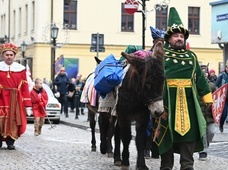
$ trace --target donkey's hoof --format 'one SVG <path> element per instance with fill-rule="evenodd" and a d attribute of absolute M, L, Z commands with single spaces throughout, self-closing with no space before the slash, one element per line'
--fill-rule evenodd
<path fill-rule="evenodd" d="M 149 168 L 145 165 L 141 166 L 136 166 L 136 170 L 149 170 Z"/>
<path fill-rule="evenodd" d="M 122 164 L 121 169 L 122 170 L 129 170 L 130 169 L 129 166 L 123 166 Z"/>
<path fill-rule="evenodd" d="M 113 152 L 109 152 L 111 153 L 107 153 L 107 157 L 109 158 L 113 158 Z"/>
<path fill-rule="evenodd" d="M 115 160 L 114 162 L 114 166 L 119 166 L 120 168 L 121 164 L 121 160 Z"/>
<path fill-rule="evenodd" d="M 91 149 L 92 152 L 96 152 L 96 146 L 92 146 Z"/>

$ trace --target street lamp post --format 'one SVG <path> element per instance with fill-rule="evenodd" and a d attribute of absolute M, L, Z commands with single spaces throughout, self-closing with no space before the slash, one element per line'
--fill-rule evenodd
<path fill-rule="evenodd" d="M 145 21 L 146 19 L 146 13 L 148 12 L 146 8 L 146 1 L 151 1 L 149 0 L 141 0 L 141 2 L 137 1 L 140 5 L 141 3 L 142 8 L 143 9 L 136 12 L 141 12 L 142 14 L 142 48 L 145 49 L 145 35 L 146 25 L 145 27 L 146 23 Z M 159 4 L 156 4 L 155 9 L 156 10 L 160 10 L 164 8 L 167 8 L 169 3 L 170 3 L 170 0 L 164 0 Z M 158 5 L 158 7 L 156 6 Z"/>
<path fill-rule="evenodd" d="M 26 65 L 25 59 L 26 61 L 25 57 L 25 53 L 27 45 L 24 40 L 23 43 L 21 45 L 22 56 L 23 60 L 22 58 L 23 64 L 25 67 Z"/>
<path fill-rule="evenodd" d="M 24 40 L 23 43 L 21 45 L 22 57 L 25 58 L 25 53 L 27 45 Z"/>
<path fill-rule="evenodd" d="M 56 41 L 58 34 L 59 29 L 55 24 L 54 22 L 51 26 L 51 37 L 52 41 L 51 56 L 51 77 L 52 81 L 54 81 L 55 71 L 55 55 L 56 45 Z"/>

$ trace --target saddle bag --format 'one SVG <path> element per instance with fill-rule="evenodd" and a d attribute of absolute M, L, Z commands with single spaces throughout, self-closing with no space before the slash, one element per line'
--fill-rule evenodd
<path fill-rule="evenodd" d="M 111 53 L 109 56 L 108 56 L 96 67 L 95 72 L 94 82 L 94 86 L 98 94 L 103 98 L 105 98 L 106 94 L 114 90 L 116 86 L 120 84 L 122 80 L 123 72 L 123 63 L 115 58 Z"/>

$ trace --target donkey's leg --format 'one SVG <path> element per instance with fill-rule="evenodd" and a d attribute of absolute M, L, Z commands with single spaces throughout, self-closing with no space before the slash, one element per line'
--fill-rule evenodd
<path fill-rule="evenodd" d="M 88 108 L 88 112 L 90 124 L 92 138 L 91 142 L 92 146 L 91 145 L 92 150 L 90 151 L 96 151 L 96 145 L 95 130 L 96 123 L 95 116 L 97 114 Z"/>
<path fill-rule="evenodd" d="M 107 139 L 108 135 L 107 137 L 109 125 L 110 123 L 109 124 L 110 113 L 105 112 L 101 112 L 100 114 L 99 112 L 99 121 L 100 137 L 100 142 L 101 140 L 100 146 L 100 150 L 102 154 L 106 154 L 107 152 L 107 141 L 108 141 Z"/>
<path fill-rule="evenodd" d="M 113 158 L 113 149 L 112 142 L 112 138 L 114 135 L 114 128 L 116 120 L 116 116 L 111 116 L 111 114 L 110 112 L 109 125 L 107 135 L 107 150 L 108 156 L 109 158 Z"/>
<path fill-rule="evenodd" d="M 144 113 L 139 113 L 136 119 L 136 139 L 135 139 L 137 150 L 137 170 L 148 170 L 148 168 L 145 163 L 144 152 L 146 145 L 147 139 L 146 132 L 149 121 L 149 112 L 147 115 L 144 111 Z"/>
<path fill-rule="evenodd" d="M 125 166 L 129 167 L 130 163 L 129 162 L 129 147 L 132 135 L 131 137 L 131 121 L 124 116 L 122 116 L 123 115 L 125 114 L 118 113 L 118 119 L 120 130 L 121 137 L 123 145 L 122 158 L 122 162 L 121 164 L 122 168 L 125 168 Z M 119 116 L 121 115 L 121 117 Z"/>
<path fill-rule="evenodd" d="M 114 165 L 117 166 L 121 166 L 121 159 L 120 146 L 121 148 L 120 143 L 121 142 L 120 129 L 119 124 L 117 120 L 115 120 L 114 122 L 113 120 L 114 126 L 114 145 L 115 143 L 114 148 Z M 116 118 L 117 117 L 113 118 L 116 119 Z"/>

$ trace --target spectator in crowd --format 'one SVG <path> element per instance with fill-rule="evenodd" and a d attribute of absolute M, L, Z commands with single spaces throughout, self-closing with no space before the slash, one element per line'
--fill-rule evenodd
<path fill-rule="evenodd" d="M 161 161 L 160 170 L 169 170 L 173 169 L 174 163 L 174 153 L 180 154 L 180 170 L 194 170 L 194 160 L 193 153 L 198 152 L 203 150 L 203 136 L 206 131 L 206 122 L 197 99 L 197 93 L 203 100 L 208 107 L 213 103 L 211 91 L 202 71 L 196 56 L 192 51 L 186 50 L 186 41 L 189 35 L 188 30 L 183 27 L 183 24 L 175 8 L 171 6 L 169 13 L 168 25 L 166 33 L 164 37 L 165 41 L 164 50 L 165 50 L 164 61 L 164 66 L 166 77 L 166 81 L 164 89 L 164 105 L 165 111 L 161 117 L 156 120 L 157 126 L 155 133 L 154 140 L 158 145 Z"/>
<path fill-rule="evenodd" d="M 221 73 L 220 74 L 217 79 L 215 84 L 217 89 L 224 85 L 228 83 L 228 62 L 226 62 L 226 66 L 224 71 Z M 227 91 L 226 94 L 226 99 L 222 114 L 221 118 L 220 119 L 219 129 L 221 133 L 224 131 L 224 126 L 223 128 L 226 118 L 227 118 L 228 104 L 228 100 Z"/>
<path fill-rule="evenodd" d="M 76 89 L 75 102 L 76 114 L 75 119 L 78 119 L 78 115 L 80 115 L 79 111 L 80 112 L 81 110 L 81 114 L 84 115 L 84 110 L 85 104 L 81 102 L 80 101 L 82 91 L 85 84 L 84 80 L 83 82 L 82 79 L 82 75 L 80 74 L 78 74 L 76 78 L 76 82 L 75 89 Z"/>
<path fill-rule="evenodd" d="M 51 86 L 51 85 L 49 81 L 45 78 L 43 78 L 43 83 L 47 84 L 50 88 Z"/>
<path fill-rule="evenodd" d="M 32 105 L 32 107 L 34 118 L 34 135 L 37 136 L 41 134 L 42 127 L 44 123 L 46 114 L 46 107 L 48 100 L 48 96 L 46 91 L 42 86 L 42 80 L 38 78 L 35 80 L 35 84 L 33 88 L 30 93 Z"/>
<path fill-rule="evenodd" d="M 61 93 L 60 94 L 60 97 L 58 99 L 61 104 L 61 114 L 64 110 L 65 117 L 68 117 L 68 102 L 67 98 L 68 90 L 68 86 L 70 83 L 70 81 L 66 73 L 65 74 L 65 69 L 66 68 L 62 67 L 60 68 L 60 72 L 55 79 L 53 83 L 54 87 L 56 84 L 57 88 L 57 92 Z"/>
<path fill-rule="evenodd" d="M 76 85 L 75 82 L 75 78 L 71 78 L 70 83 L 68 87 L 68 102 L 70 106 L 70 112 L 74 112 L 75 104 L 75 95 L 76 91 L 75 86 Z"/>
<path fill-rule="evenodd" d="M 208 74 L 209 81 L 215 84 L 217 79 L 217 77 L 215 73 L 215 70 L 211 69 L 209 72 L 209 76 Z"/>
<path fill-rule="evenodd" d="M 0 62 L 0 121 L 0 149 L 2 146 L 2 141 L 5 141 L 9 150 L 15 150 L 14 142 L 25 132 L 27 123 L 26 118 L 26 111 L 28 116 L 32 114 L 31 103 L 27 78 L 26 73 L 26 68 L 22 65 L 14 61 L 16 55 L 18 51 L 18 47 L 11 43 L 2 44 L 0 48 L 0 53 L 2 56 L 3 61 Z"/>
<path fill-rule="evenodd" d="M 206 132 L 204 136 L 204 150 L 200 152 L 199 153 L 199 160 L 203 161 L 207 160 L 207 150 L 209 146 L 210 142 L 211 143 L 215 133 L 215 129 L 214 120 L 212 112 L 212 106 L 209 106 L 209 107 L 205 105 L 200 97 L 199 96 L 200 105 L 204 116 L 207 124 Z M 205 77 L 209 85 L 210 89 L 212 93 L 216 90 L 216 87 L 214 83 L 209 81 L 207 73 L 205 73 Z"/>

